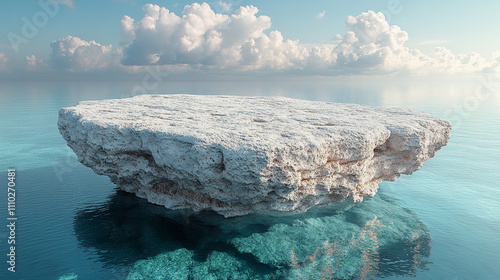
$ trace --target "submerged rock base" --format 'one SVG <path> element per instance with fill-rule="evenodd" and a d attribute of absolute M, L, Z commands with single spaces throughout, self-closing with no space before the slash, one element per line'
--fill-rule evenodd
<path fill-rule="evenodd" d="M 210 211 L 188 214 L 186 210 L 169 210 L 146 201 L 126 192 L 119 191 L 103 203 L 82 206 L 75 216 L 74 231 L 80 246 L 93 253 L 95 258 L 105 267 L 121 269 L 117 279 L 189 279 L 193 280 L 220 279 L 291 279 L 369 279 L 393 276 L 417 276 L 420 271 L 428 268 L 431 239 L 427 228 L 412 211 L 403 207 L 395 200 L 381 193 L 359 204 L 350 203 L 351 207 L 342 211 L 332 206 L 318 207 L 304 213 L 292 215 L 279 214 L 274 216 L 255 214 L 226 218 Z"/>
<path fill-rule="evenodd" d="M 448 142 L 451 129 L 449 122 L 431 117 L 426 113 L 405 109 L 371 107 L 358 105 L 308 101 L 279 97 L 202 96 L 188 95 L 142 95 L 125 99 L 80 102 L 77 106 L 62 109 L 59 114 L 59 130 L 81 162 L 99 174 L 106 175 L 123 190 L 170 209 L 213 210 L 227 217 L 257 212 L 303 212 L 317 205 L 327 205 L 347 201 L 361 202 L 364 196 L 372 196 L 377 192 L 378 184 L 384 180 L 392 181 L 402 174 L 411 174 Z"/>
<path fill-rule="evenodd" d="M 249 216 L 226 219 L 224 223 L 230 223 L 234 231 L 226 231 L 223 224 L 214 228 L 193 216 L 186 220 L 194 219 L 198 225 L 184 224 L 188 228 L 195 227 L 209 228 L 210 234 L 201 235 L 197 246 L 190 245 L 191 249 L 184 247 L 165 251 L 149 258 L 137 261 L 133 264 L 127 278 L 128 280 L 149 279 L 277 279 L 371 279 L 376 276 L 381 277 L 396 276 L 414 276 L 427 266 L 430 253 L 430 237 L 426 226 L 410 211 L 401 207 L 394 201 L 386 196 L 378 195 L 365 203 L 356 205 L 342 214 L 319 216 L 315 217 L 309 213 L 305 215 L 289 216 L 272 225 L 263 224 L 255 219 L 253 226 L 247 226 Z"/>

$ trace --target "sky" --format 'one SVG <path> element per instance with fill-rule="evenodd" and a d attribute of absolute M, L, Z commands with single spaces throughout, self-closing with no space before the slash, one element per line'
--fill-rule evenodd
<path fill-rule="evenodd" d="M 151 67 L 180 75 L 194 73 L 220 75 L 235 73 L 242 75 L 321 75 L 328 76 L 365 75 L 418 76 L 475 74 L 480 73 L 500 74 L 500 18 L 497 14 L 500 9 L 500 1 L 400 0 L 341 1 L 337 0 L 302 1 L 294 0 L 257 1 L 235 0 L 199 2 L 190 1 L 96 0 L 27 0 L 23 1 L 3 1 L 0 10 L 0 79 L 14 79 L 92 77 L 126 77 L 151 71 Z"/>

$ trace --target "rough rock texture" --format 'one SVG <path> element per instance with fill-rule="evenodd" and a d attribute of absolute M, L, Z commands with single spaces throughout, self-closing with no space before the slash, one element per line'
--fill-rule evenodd
<path fill-rule="evenodd" d="M 211 252 L 207 257 L 206 261 L 202 262 L 195 259 L 193 252 L 183 248 L 175 251 L 161 254 L 149 259 L 139 261 L 135 263 L 126 279 L 127 280 L 162 279 L 189 280 L 218 280 L 222 279 L 255 280 L 267 280 L 286 279 L 278 273 L 270 274 L 256 273 L 250 269 L 244 260 L 237 259 L 227 253 L 215 251 Z"/>
<path fill-rule="evenodd" d="M 347 200 L 359 202 L 366 196 L 373 196 L 382 180 L 392 181 L 402 174 L 411 174 L 448 142 L 451 129 L 450 122 L 430 117 L 425 113 L 407 109 L 370 107 L 358 105 L 308 101 L 279 97 L 202 96 L 190 95 L 143 95 L 125 99 L 80 102 L 77 106 L 62 109 L 59 114 L 59 130 L 81 162 L 99 174 L 107 175 L 122 189 L 171 209 L 189 208 L 194 210 L 211 209 L 226 216 L 242 215 L 253 212 L 302 212 L 316 205 L 326 205 Z"/>

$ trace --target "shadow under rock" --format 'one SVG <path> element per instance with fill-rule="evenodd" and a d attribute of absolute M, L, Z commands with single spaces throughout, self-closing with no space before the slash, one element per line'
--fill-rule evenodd
<path fill-rule="evenodd" d="M 141 259 L 156 255 L 162 252 L 174 250 L 181 248 L 193 249 L 208 236 L 216 235 L 218 230 L 215 226 L 205 225 L 182 214 L 182 211 L 172 211 L 160 206 L 151 204 L 145 200 L 137 197 L 133 194 L 117 190 L 108 201 L 101 204 L 90 204 L 77 212 L 74 221 L 74 230 L 80 245 L 86 249 L 95 250 L 103 263 L 110 265 L 126 265 Z"/>

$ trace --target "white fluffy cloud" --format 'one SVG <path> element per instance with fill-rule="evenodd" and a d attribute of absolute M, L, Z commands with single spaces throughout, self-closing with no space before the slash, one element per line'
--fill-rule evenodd
<path fill-rule="evenodd" d="M 216 14 L 207 3 L 200 4 L 196 3 L 185 7 L 181 17 L 160 6 L 148 4 L 143 7 L 144 17 L 138 23 L 126 15 L 122 20 L 121 25 L 124 33 L 131 41 L 124 50 L 124 57 L 122 61 L 124 65 L 175 64 L 184 64 L 210 66 L 221 68 L 244 64 L 249 64 L 259 59 L 252 57 L 243 57 L 242 49 L 247 49 L 247 53 L 251 52 L 252 44 L 261 39 L 270 39 L 263 32 L 271 26 L 270 18 L 266 16 L 256 16 L 258 9 L 252 6 L 242 7 L 237 10 L 232 15 Z"/>
<path fill-rule="evenodd" d="M 50 46 L 52 48 L 51 61 L 52 66 L 57 69 L 63 69 L 76 72 L 84 72 L 99 69 L 104 69 L 112 66 L 113 58 L 112 45 L 105 46 L 93 41 L 88 42 L 77 37 L 67 36 L 67 37 L 53 41 Z"/>
<path fill-rule="evenodd" d="M 500 51 L 499 51 L 492 53 L 492 63 L 482 71 L 490 73 L 500 73 Z"/>
<path fill-rule="evenodd" d="M 372 11 L 367 11 L 356 17 L 349 16 L 346 21 L 347 33 L 343 36 L 337 35 L 339 43 L 333 51 L 337 59 L 332 66 L 340 72 L 355 73 L 385 72 L 414 70 L 423 67 L 430 58 L 427 57 L 417 50 L 411 50 L 403 45 L 408 39 L 408 33 L 402 30 L 397 25 L 390 26 L 382 13 L 376 13 Z"/>
<path fill-rule="evenodd" d="M 480 72 L 489 67 L 492 66 L 492 62 L 489 62 L 478 54 L 477 53 L 461 54 L 458 55 L 454 54 L 449 50 L 443 47 L 439 47 L 434 50 L 435 59 L 431 67 L 438 71 L 442 72 L 451 73 L 467 73 Z"/>
<path fill-rule="evenodd" d="M 43 61 L 37 59 L 35 55 L 25 56 L 25 71 L 35 71 L 39 70 L 40 65 L 43 64 Z"/>
<path fill-rule="evenodd" d="M 124 16 L 121 22 L 122 32 L 129 41 L 124 50 L 124 57 L 122 61 L 124 65 L 177 64 L 186 64 L 194 67 L 217 68 L 236 68 L 243 70 L 264 68 L 269 69 L 297 69 L 309 65 L 308 58 L 314 59 L 325 49 L 324 45 L 313 49 L 304 48 L 298 41 L 285 40 L 279 31 L 265 32 L 271 27 L 271 21 L 269 17 L 263 15 L 257 16 L 258 10 L 255 6 L 240 7 L 233 14 L 229 15 L 215 13 L 207 3 L 195 3 L 185 7 L 181 16 L 176 15 L 165 8 L 150 4 L 143 6 L 144 17 L 140 21 L 136 21 L 128 16 Z M 320 61 L 326 61 L 324 56 Z M 327 52 L 325 56 L 332 56 Z"/>
<path fill-rule="evenodd" d="M 493 65 L 494 61 L 489 62 L 476 53 L 462 54 L 457 55 L 444 48 L 436 48 L 433 56 L 424 55 L 420 50 L 407 48 L 403 45 L 409 38 L 408 33 L 397 26 L 390 26 L 382 13 L 376 13 L 370 10 L 356 17 L 349 16 L 346 21 L 347 33 L 343 36 L 338 35 L 339 43 L 333 51 L 337 61 L 331 65 L 341 73 L 377 73 L 400 72 L 413 74 L 444 73 L 448 74 L 461 73 L 475 73 L 482 72 Z"/>
<path fill-rule="evenodd" d="M 207 3 L 194 3 L 185 7 L 181 15 L 177 15 L 163 7 L 151 4 L 144 5 L 142 19 L 137 20 L 125 15 L 120 22 L 124 40 L 121 47 L 113 51 L 112 46 L 70 36 L 54 41 L 51 45 L 52 51 L 49 63 L 52 67 L 77 72 L 104 71 L 120 69 L 127 71 L 139 71 L 148 65 L 159 65 L 181 69 L 222 69 L 243 71 L 254 70 L 292 71 L 308 74 L 336 75 L 343 74 L 378 74 L 397 73 L 408 74 L 500 72 L 500 52 L 494 55 L 492 60 L 488 61 L 476 53 L 457 55 L 444 48 L 436 48 L 434 55 L 426 55 L 416 49 L 410 49 L 404 45 L 410 36 L 398 26 L 389 25 L 383 14 L 369 11 L 356 16 L 349 16 L 346 21 L 346 34 L 337 36 L 337 43 L 312 46 L 302 44 L 297 40 L 286 40 L 278 30 L 270 30 L 272 20 L 267 16 L 258 14 L 258 9 L 253 6 L 241 6 L 231 14 L 216 13 Z M 36 57 L 26 57 L 28 65 L 37 64 Z M 0 66 L 4 56 L 0 55 Z"/>
<path fill-rule="evenodd" d="M 221 1 L 219 1 L 218 4 L 219 9 L 221 9 L 221 11 L 225 12 L 229 12 L 231 10 L 232 4 L 227 2 Z"/>
<path fill-rule="evenodd" d="M 261 15 L 257 17 L 258 9 L 252 6 L 240 7 L 232 15 L 216 14 L 207 3 L 196 3 L 185 7 L 181 16 L 176 15 L 165 8 L 150 4 L 143 6 L 144 16 L 139 22 L 125 15 L 121 22 L 123 33 L 129 41 L 124 48 L 124 57 L 121 62 L 125 65 L 180 64 L 209 68 L 236 68 L 241 70 L 258 69 L 303 69 L 314 72 L 321 71 L 325 74 L 349 74 L 405 72 L 410 73 L 443 72 L 447 73 L 478 72 L 488 66 L 488 62 L 477 54 L 455 55 L 445 49 L 438 48 L 433 58 L 415 49 L 409 49 L 403 45 L 410 36 L 398 26 L 388 24 L 383 14 L 370 11 L 363 13 L 357 17 L 349 16 L 346 21 L 347 33 L 342 36 L 337 34 L 338 44 L 331 45 L 304 46 L 297 41 L 285 40 L 279 31 L 267 31 L 271 26 L 271 18 Z"/>

